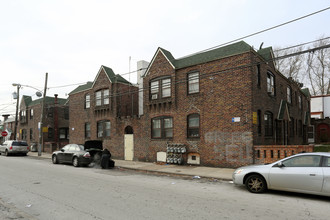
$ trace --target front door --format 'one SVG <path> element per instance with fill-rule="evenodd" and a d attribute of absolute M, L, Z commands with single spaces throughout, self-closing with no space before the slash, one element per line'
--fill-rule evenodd
<path fill-rule="evenodd" d="M 129 160 L 132 161 L 134 156 L 134 138 L 133 134 L 125 134 L 124 137 L 125 153 L 125 160 Z"/>

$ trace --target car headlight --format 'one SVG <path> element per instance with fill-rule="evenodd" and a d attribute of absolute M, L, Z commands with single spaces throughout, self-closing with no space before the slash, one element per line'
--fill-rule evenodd
<path fill-rule="evenodd" d="M 234 174 L 239 174 L 245 169 L 236 169 L 234 172 Z"/>

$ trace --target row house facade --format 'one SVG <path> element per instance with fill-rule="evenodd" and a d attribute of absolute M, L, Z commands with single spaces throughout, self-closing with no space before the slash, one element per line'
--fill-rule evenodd
<path fill-rule="evenodd" d="M 39 123 L 41 119 L 42 107 L 43 98 L 32 100 L 32 96 L 22 96 L 22 99 L 20 103 L 18 119 L 17 139 L 21 140 L 25 140 L 30 145 L 37 145 L 39 142 L 39 138 L 40 132 L 42 132 L 43 138 L 43 147 L 42 151 L 51 152 L 64 146 L 64 145 L 69 143 L 69 107 L 67 104 L 67 100 L 60 98 L 55 94 L 54 97 L 45 96 L 44 117 L 43 124 L 41 129 Z"/>
<path fill-rule="evenodd" d="M 158 48 L 149 65 L 145 65 L 144 72 L 139 71 L 139 86 L 134 86 L 103 65 L 94 81 L 79 87 L 70 93 L 70 143 L 81 143 L 90 139 L 102 140 L 104 147 L 110 150 L 114 158 L 120 159 L 146 161 L 155 161 L 223 167 L 235 167 L 248 164 L 263 162 L 265 157 L 278 158 L 310 149 L 302 147 L 307 143 L 307 127 L 310 121 L 308 90 L 302 88 L 301 84 L 285 77 L 275 69 L 272 48 L 267 48 L 256 51 L 249 45 L 243 41 L 227 46 L 177 59 L 168 51 L 162 48 Z"/>
<path fill-rule="evenodd" d="M 105 66 L 101 66 L 94 81 L 78 87 L 69 94 L 70 130 L 70 142 L 82 144 L 89 140 L 101 140 L 104 147 L 109 149 L 116 158 L 124 158 L 123 146 L 124 138 L 124 133 L 126 133 L 130 143 L 133 144 L 132 135 L 132 120 L 138 117 L 138 88 L 130 83 L 119 75 L 116 75 L 111 68 Z M 140 130 L 142 128 L 138 126 L 133 126 Z M 122 129 L 120 128 L 126 124 L 127 126 Z M 129 120 L 129 124 L 125 122 Z M 129 153 L 132 155 L 132 151 Z"/>

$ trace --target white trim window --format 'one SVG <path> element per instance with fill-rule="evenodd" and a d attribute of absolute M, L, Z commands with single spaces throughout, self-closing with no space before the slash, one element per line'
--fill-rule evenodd
<path fill-rule="evenodd" d="M 188 94 L 192 94 L 200 92 L 199 91 L 199 72 L 192 72 L 194 73 L 189 73 L 188 76 Z"/>
<path fill-rule="evenodd" d="M 270 72 L 268 72 L 267 75 L 267 91 L 269 94 L 274 96 L 275 94 L 275 88 L 274 75 Z"/>
<path fill-rule="evenodd" d="M 88 108 L 90 108 L 90 94 L 86 94 L 85 99 L 85 106 L 86 110 Z"/>

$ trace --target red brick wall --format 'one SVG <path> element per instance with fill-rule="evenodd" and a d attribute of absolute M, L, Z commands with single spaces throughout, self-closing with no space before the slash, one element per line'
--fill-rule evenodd
<path fill-rule="evenodd" d="M 250 69 L 242 66 L 249 64 L 250 60 L 249 53 L 235 56 L 216 61 L 174 71 L 172 67 L 161 53 L 159 53 L 150 69 L 149 73 L 144 80 L 144 88 L 149 88 L 149 81 L 155 78 L 163 76 L 171 76 L 172 82 L 172 96 L 164 101 L 162 100 L 149 100 L 149 90 L 145 89 L 144 100 L 145 105 L 144 116 L 140 119 L 146 122 L 145 132 L 146 136 L 149 140 L 145 141 L 147 152 L 145 152 L 147 160 L 155 161 L 157 151 L 166 151 L 166 142 L 185 144 L 187 147 L 187 153 L 193 152 L 201 154 L 201 164 L 211 166 L 222 166 L 233 167 L 239 165 L 252 163 L 252 130 L 251 126 L 252 112 L 252 92 L 251 73 Z M 151 119 L 158 116 L 169 116 L 173 117 L 173 139 L 167 140 L 157 140 L 151 139 Z M 200 138 L 196 139 L 192 138 L 187 138 L 187 116 L 194 113 L 200 114 Z M 187 73 L 196 70 L 200 72 L 200 93 L 191 95 L 187 95 Z M 241 122 L 232 122 L 232 117 L 241 117 Z M 139 140 L 135 140 L 135 146 L 140 146 Z"/>
<path fill-rule="evenodd" d="M 286 146 L 280 145 L 265 145 L 263 146 L 254 146 L 254 152 L 255 164 L 259 164 L 272 163 L 276 161 L 295 154 L 306 152 L 313 152 L 314 148 L 314 145 L 290 145 Z"/>

